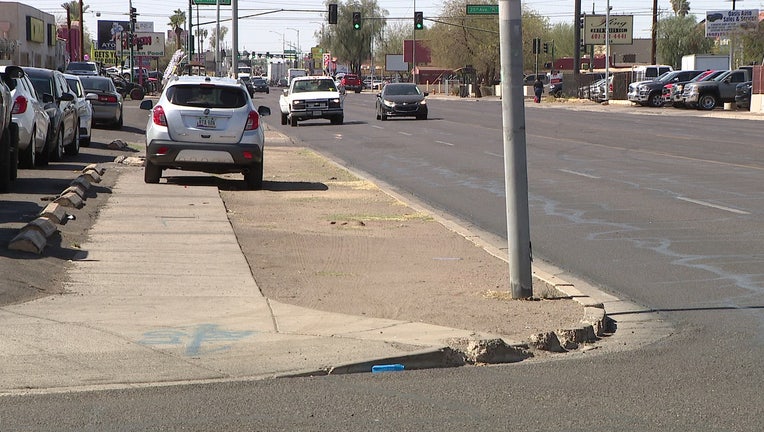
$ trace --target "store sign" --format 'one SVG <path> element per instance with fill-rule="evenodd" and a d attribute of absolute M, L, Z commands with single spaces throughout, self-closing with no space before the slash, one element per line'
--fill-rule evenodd
<path fill-rule="evenodd" d="M 585 45 L 606 45 L 606 32 L 609 32 L 610 45 L 631 45 L 633 42 L 633 15 L 609 15 L 609 24 L 606 15 L 586 15 L 584 18 L 584 29 L 582 29 L 582 33 Z"/>
<path fill-rule="evenodd" d="M 756 29 L 759 21 L 759 9 L 750 9 L 746 10 L 706 11 L 705 32 L 706 37 L 725 37 L 736 31 L 750 29 Z"/>

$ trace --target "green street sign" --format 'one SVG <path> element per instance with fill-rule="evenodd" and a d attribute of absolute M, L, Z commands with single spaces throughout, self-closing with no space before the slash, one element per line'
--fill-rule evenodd
<path fill-rule="evenodd" d="M 294 50 L 284 50 L 284 54 L 294 54 L 297 52 Z"/>
<path fill-rule="evenodd" d="M 498 15 L 498 5 L 488 5 L 482 4 L 478 5 L 474 5 L 466 4 L 466 15 Z"/>
<path fill-rule="evenodd" d="M 217 4 L 217 0 L 193 0 L 193 4 L 198 5 L 215 5 Z M 219 4 L 221 5 L 225 5 L 230 6 L 231 4 L 231 0 L 219 0 Z"/>

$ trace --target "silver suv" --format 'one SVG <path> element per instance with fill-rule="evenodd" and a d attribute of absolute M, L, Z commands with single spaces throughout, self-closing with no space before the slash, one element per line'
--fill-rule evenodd
<path fill-rule="evenodd" d="M 144 100 L 140 105 L 140 109 L 151 110 L 146 129 L 146 154 L 144 178 L 146 183 L 158 183 L 165 168 L 221 174 L 241 172 L 249 189 L 262 189 L 263 172 L 264 133 L 260 117 L 270 115 L 270 109 L 265 106 L 255 107 L 245 86 L 237 80 L 204 76 L 181 76 L 171 78 L 155 106 L 151 100 Z"/>

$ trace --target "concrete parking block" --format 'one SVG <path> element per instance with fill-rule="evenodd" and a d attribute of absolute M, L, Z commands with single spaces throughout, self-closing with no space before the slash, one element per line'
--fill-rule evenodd
<path fill-rule="evenodd" d="M 88 170 L 83 172 L 83 176 L 91 183 L 100 183 L 101 179 L 101 176 L 97 171 L 93 170 Z"/>
<path fill-rule="evenodd" d="M 89 164 L 89 165 L 85 167 L 82 171 L 84 173 L 88 171 L 92 170 L 96 171 L 101 177 L 105 173 L 106 169 L 105 167 L 100 166 L 97 164 Z"/>
<path fill-rule="evenodd" d="M 70 186 L 61 193 L 61 195 L 64 195 L 68 193 L 74 193 L 84 200 L 86 199 L 86 191 L 82 186 L 81 184 L 76 184 L 78 185 L 74 185 Z"/>
<path fill-rule="evenodd" d="M 85 190 L 89 189 L 91 185 L 89 181 L 83 176 L 79 176 L 73 180 L 70 184 L 71 185 L 81 185 Z"/>
<path fill-rule="evenodd" d="M 47 205 L 40 214 L 39 216 L 44 217 L 49 219 L 53 222 L 57 224 L 62 224 L 66 216 L 65 208 L 57 203 L 54 202 Z"/>
<path fill-rule="evenodd" d="M 45 236 L 37 230 L 23 230 L 9 242 L 9 249 L 14 250 L 33 253 L 40 255 L 47 244 L 47 240 Z"/>
<path fill-rule="evenodd" d="M 62 195 L 53 202 L 57 203 L 65 207 L 68 207 L 80 209 L 84 206 L 84 201 L 80 196 L 73 192 L 69 192 Z"/>
<path fill-rule="evenodd" d="M 34 230 L 40 232 L 44 237 L 48 238 L 52 235 L 57 232 L 57 227 L 55 223 L 49 219 L 45 217 L 39 217 L 29 223 L 23 228 L 22 227 L 22 232 L 26 230 Z"/>

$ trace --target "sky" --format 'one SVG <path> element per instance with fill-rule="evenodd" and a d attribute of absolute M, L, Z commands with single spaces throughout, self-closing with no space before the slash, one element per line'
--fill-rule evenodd
<path fill-rule="evenodd" d="M 305 52 L 317 44 L 315 35 L 326 23 L 325 6 L 322 0 L 295 0 L 291 2 L 252 0 L 238 0 L 239 22 L 239 51 L 280 53 L 283 47 L 289 49 L 298 48 Z M 154 21 L 154 32 L 167 32 L 170 17 L 177 8 L 188 13 L 188 0 L 131 0 L 139 15 L 137 21 Z M 86 29 L 95 37 L 98 20 L 128 20 L 128 0 L 83 0 L 88 9 L 85 18 Z M 634 14 L 634 38 L 649 38 L 651 33 L 652 0 L 610 0 L 611 14 Z M 410 19 L 413 28 L 414 7 L 424 13 L 426 26 L 428 18 L 436 18 L 441 14 L 443 2 L 439 0 L 378 0 L 379 5 L 389 12 L 389 18 Z M 521 2 L 523 6 L 549 18 L 552 23 L 573 21 L 574 0 L 529 0 Z M 732 10 L 732 2 L 728 0 L 690 0 L 690 12 L 703 19 L 706 11 Z M 61 6 L 66 0 L 23 0 L 19 3 L 26 3 L 65 20 L 64 10 Z M 216 6 L 202 6 L 198 8 L 199 20 L 196 19 L 197 7 L 193 6 L 194 22 L 214 22 L 216 18 Z M 603 0 L 591 1 L 581 0 L 583 12 L 604 14 L 607 2 Z M 764 9 L 764 0 L 736 0 L 736 9 Z M 230 27 L 231 6 L 221 6 L 221 20 L 230 19 L 220 24 L 230 28 L 226 44 L 231 45 Z M 670 0 L 658 0 L 659 13 L 668 14 L 672 13 Z M 254 15 L 278 9 L 290 9 L 286 11 L 241 19 L 244 15 Z M 211 24 L 204 27 L 211 31 L 216 25 Z M 206 40 L 204 46 L 209 46 Z"/>

